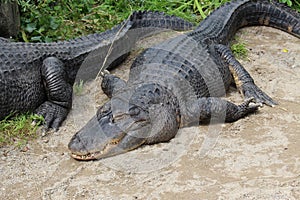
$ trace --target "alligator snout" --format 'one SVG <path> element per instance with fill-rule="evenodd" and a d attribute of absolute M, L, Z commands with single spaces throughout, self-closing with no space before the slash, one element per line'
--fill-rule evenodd
<path fill-rule="evenodd" d="M 109 106 L 105 105 L 98 111 L 97 115 L 92 118 L 83 128 L 72 137 L 68 145 L 68 146 L 71 151 L 71 156 L 78 160 L 91 160 L 103 158 L 108 157 L 126 152 L 140 146 L 145 142 L 145 138 L 136 137 L 136 135 L 140 135 L 140 131 L 143 131 L 143 129 L 139 129 L 137 124 L 144 123 L 144 121 L 140 120 L 134 121 L 128 114 L 124 114 L 123 117 L 114 116 L 110 110 Z"/>

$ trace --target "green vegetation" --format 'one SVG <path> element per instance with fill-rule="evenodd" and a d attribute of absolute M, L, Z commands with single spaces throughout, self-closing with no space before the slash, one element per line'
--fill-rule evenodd
<path fill-rule="evenodd" d="M 44 120 L 43 119 L 43 118 L 37 115 L 26 113 L 28 114 L 22 114 L 10 119 L 9 116 L 0 122 L 0 147 L 8 145 L 14 145 L 17 147 L 22 147 L 29 139 L 36 138 L 37 134 L 36 133 L 38 126 L 42 124 Z M 33 119 L 35 122 L 34 126 L 32 123 Z"/>
<path fill-rule="evenodd" d="M 241 42 L 237 43 L 236 43 L 232 45 L 231 44 L 231 49 L 235 57 L 242 59 L 246 59 L 247 58 L 248 50 L 246 47 L 245 43 Z"/>
<path fill-rule="evenodd" d="M 279 2 L 284 3 L 291 7 L 295 9 L 299 12 L 300 12 L 300 1 L 298 0 L 279 0 Z"/>
<path fill-rule="evenodd" d="M 248 55 L 248 49 L 246 48 L 246 44 L 239 39 L 240 38 L 235 37 L 235 38 L 232 43 L 231 46 L 231 50 L 236 58 L 245 60 L 245 59 L 249 58 L 247 57 Z"/>
<path fill-rule="evenodd" d="M 79 83 L 77 82 L 74 83 L 73 88 L 73 93 L 76 95 L 81 95 L 83 90 L 84 81 L 82 80 L 80 80 Z"/>
<path fill-rule="evenodd" d="M 133 10 L 154 10 L 163 11 L 170 14 L 182 17 L 193 22 L 198 22 L 204 18 L 214 9 L 229 0 L 142 0 L 122 0 L 118 1 L 114 0 L 59 0 L 61 1 L 51 0 L 36 1 L 30 0 L 18 0 L 21 12 L 21 33 L 19 37 L 19 41 L 44 42 L 48 42 L 68 39 L 96 32 L 101 32 L 108 29 L 126 19 Z"/>
<path fill-rule="evenodd" d="M 101 32 L 108 29 L 126 19 L 133 10 L 154 10 L 163 11 L 170 14 L 179 16 L 193 22 L 198 22 L 203 19 L 213 10 L 229 0 L 58 0 L 44 0 L 40 1 L 36 0 L 17 0 L 20 6 L 21 16 L 21 32 L 18 40 L 29 42 L 49 42 L 68 39 L 96 32 Z M 300 12 L 300 0 L 280 0 L 280 1 L 292 7 Z"/>

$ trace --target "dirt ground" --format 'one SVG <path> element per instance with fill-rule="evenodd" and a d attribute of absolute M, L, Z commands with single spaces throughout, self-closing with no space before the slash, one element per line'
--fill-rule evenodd
<path fill-rule="evenodd" d="M 73 134 L 82 127 L 95 112 L 97 107 L 107 100 L 100 88 L 98 80 L 86 85 L 81 95 L 74 96 L 74 106 L 68 118 L 58 132 L 49 134 L 29 143 L 25 152 L 9 147 L 0 149 L 0 171 L 1 175 L 0 190 L 0 199 L 142 199 L 273 199 L 300 199 L 300 55 L 300 40 L 283 32 L 264 27 L 246 28 L 239 32 L 241 38 L 250 50 L 248 60 L 242 62 L 259 86 L 280 104 L 273 108 L 265 106 L 256 113 L 236 122 L 219 125 L 194 127 L 181 129 L 176 137 L 169 142 L 143 147 L 125 154 L 97 161 L 85 162 L 76 161 L 70 157 L 67 145 Z M 121 66 L 113 72 L 124 78 L 128 77 L 128 66 L 135 56 L 131 56 L 126 62 L 126 66 Z M 233 87 L 225 97 L 237 103 L 242 102 L 242 98 Z M 159 37 L 151 37 L 138 44 L 138 49 L 149 45 Z M 159 38 L 169 37 L 170 33 L 162 33 Z"/>

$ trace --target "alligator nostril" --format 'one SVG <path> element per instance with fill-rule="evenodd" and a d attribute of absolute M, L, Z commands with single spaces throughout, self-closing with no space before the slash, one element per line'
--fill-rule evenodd
<path fill-rule="evenodd" d="M 129 110 L 129 115 L 133 116 L 134 115 L 138 115 L 140 113 L 140 109 L 136 108 L 138 107 L 134 107 L 130 109 Z"/>

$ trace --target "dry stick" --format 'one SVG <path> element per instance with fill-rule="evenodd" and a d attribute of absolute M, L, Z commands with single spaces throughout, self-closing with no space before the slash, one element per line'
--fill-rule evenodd
<path fill-rule="evenodd" d="M 95 79 L 96 80 L 99 76 L 103 76 L 105 74 L 102 72 L 104 68 L 108 58 L 111 54 L 113 47 L 114 43 L 122 30 L 123 30 L 124 26 L 128 23 L 129 20 L 131 15 L 130 14 L 126 21 L 121 27 L 117 33 L 112 41 L 112 42 L 104 59 L 104 61 Z"/>

